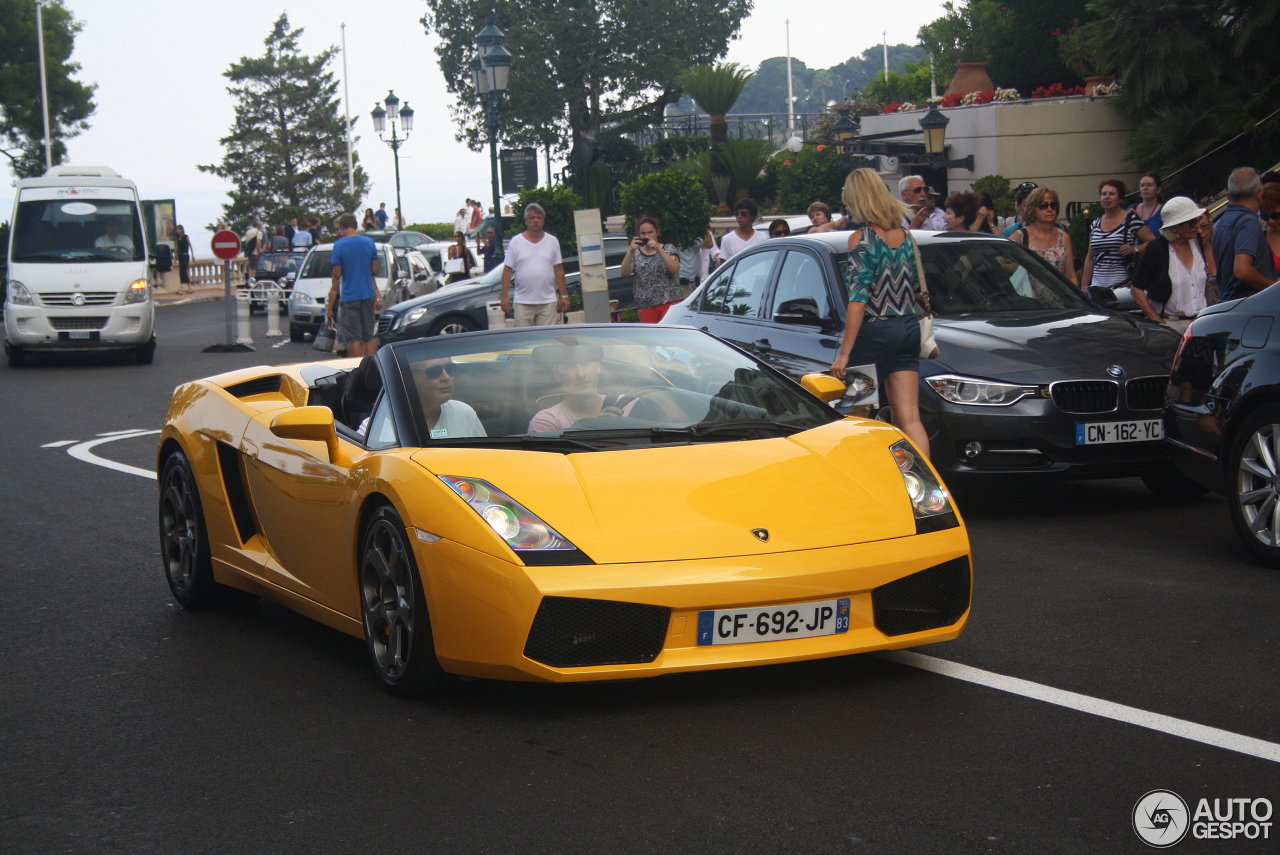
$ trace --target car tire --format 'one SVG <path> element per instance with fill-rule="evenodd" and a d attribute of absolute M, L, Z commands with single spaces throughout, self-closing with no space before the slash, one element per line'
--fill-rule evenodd
<path fill-rule="evenodd" d="M 1150 492 L 1160 498 L 1176 501 L 1191 501 L 1199 498 L 1208 492 L 1208 488 L 1191 479 L 1178 470 L 1173 465 L 1164 468 L 1142 474 L 1141 479 Z"/>
<path fill-rule="evenodd" d="M 294 342 L 301 342 L 305 341 L 305 332 L 299 325 L 291 323 L 290 326 L 290 340 Z"/>
<path fill-rule="evenodd" d="M 203 609 L 223 599 L 228 590 L 214 580 L 206 529 L 195 476 L 184 453 L 176 450 L 165 459 L 160 477 L 159 522 L 161 556 L 167 581 L 174 597 L 183 608 L 191 610 Z"/>
<path fill-rule="evenodd" d="M 367 650 L 379 681 L 388 692 L 401 697 L 419 697 L 439 688 L 447 678 L 436 657 L 427 607 L 421 579 L 403 523 L 394 508 L 383 505 L 372 514 L 363 528 L 360 544 L 359 584 L 361 611 Z"/>
<path fill-rule="evenodd" d="M 14 368 L 19 368 L 24 366 L 25 362 L 25 354 L 22 348 L 11 344 L 6 340 L 3 346 L 9 367 Z"/>
<path fill-rule="evenodd" d="M 1238 536 L 1255 557 L 1267 564 L 1280 568 L 1280 456 L 1276 453 L 1280 444 L 1280 404 L 1267 404 L 1254 411 L 1241 425 L 1230 453 L 1226 475 L 1229 512 Z"/>
<path fill-rule="evenodd" d="M 156 340 L 154 336 L 146 343 L 137 346 L 135 350 L 135 358 L 138 365 L 148 365 L 153 363 L 156 346 Z"/>
<path fill-rule="evenodd" d="M 458 334 L 476 331 L 481 328 L 472 320 L 464 316 L 455 315 L 441 319 L 431 326 L 427 335 L 432 336 Z"/>

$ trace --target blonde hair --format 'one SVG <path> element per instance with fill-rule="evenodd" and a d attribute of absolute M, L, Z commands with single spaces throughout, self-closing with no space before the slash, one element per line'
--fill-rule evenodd
<path fill-rule="evenodd" d="M 847 175 L 842 194 L 842 201 L 853 222 L 878 226 L 883 229 L 902 228 L 902 218 L 907 215 L 908 209 L 901 201 L 893 198 L 876 172 L 868 168 L 858 168 Z"/>
<path fill-rule="evenodd" d="M 1049 201 L 1046 197 L 1051 195 L 1053 199 L 1059 206 L 1058 216 L 1061 216 L 1061 197 L 1052 187 L 1040 186 L 1031 191 L 1024 200 L 1023 215 L 1023 224 L 1029 224 L 1033 222 L 1037 210 L 1036 206 L 1043 201 Z"/>

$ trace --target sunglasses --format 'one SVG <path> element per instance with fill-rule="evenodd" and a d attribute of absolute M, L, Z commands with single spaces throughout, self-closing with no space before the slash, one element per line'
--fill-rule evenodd
<path fill-rule="evenodd" d="M 787 230 L 777 229 L 770 232 L 771 236 L 776 237 L 789 236 L 789 232 Z"/>
<path fill-rule="evenodd" d="M 1264 218 L 1270 220 L 1280 219 L 1280 211 L 1275 211 L 1264 215 Z"/>
<path fill-rule="evenodd" d="M 912 189 L 908 192 L 919 193 L 923 194 L 927 192 L 927 187 L 917 187 Z"/>
<path fill-rule="evenodd" d="M 1040 210 L 1050 209 L 1057 210 L 1059 209 L 1059 202 L 1052 202 L 1042 201 L 1037 203 L 1035 207 Z"/>
<path fill-rule="evenodd" d="M 431 380 L 439 379 L 445 371 L 451 376 L 455 376 L 456 367 L 452 362 L 428 367 L 424 371 L 425 375 Z"/>

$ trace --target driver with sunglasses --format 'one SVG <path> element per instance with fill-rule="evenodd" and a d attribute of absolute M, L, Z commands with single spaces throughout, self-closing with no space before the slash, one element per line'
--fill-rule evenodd
<path fill-rule="evenodd" d="M 430 439 L 488 436 L 474 409 L 466 403 L 453 399 L 456 367 L 451 358 L 445 357 L 412 364 L 412 375 L 429 432 Z"/>

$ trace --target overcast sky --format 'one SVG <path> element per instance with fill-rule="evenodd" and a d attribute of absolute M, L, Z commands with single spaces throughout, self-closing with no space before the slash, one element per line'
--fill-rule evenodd
<path fill-rule="evenodd" d="M 69 162 L 109 166 L 136 182 L 144 199 L 175 198 L 178 218 L 191 234 L 198 254 L 205 254 L 210 236 L 204 227 L 218 219 L 226 199 L 224 181 L 196 170 L 196 164 L 220 163 L 223 153 L 218 141 L 230 128 L 234 115 L 223 72 L 240 57 L 263 55 L 263 42 L 281 9 L 268 3 L 215 4 L 168 0 L 63 0 L 83 26 L 72 58 L 81 64 L 80 80 L 98 84 L 90 130 L 69 141 Z M 448 113 L 448 93 L 434 52 L 435 38 L 426 36 L 419 22 L 426 7 L 422 0 L 385 0 L 360 4 L 315 0 L 289 8 L 291 26 L 305 28 L 300 47 L 308 55 L 340 43 L 345 22 L 348 80 L 358 156 L 373 181 L 369 208 L 383 201 L 396 206 L 392 151 L 374 135 L 368 114 L 389 89 L 415 109 L 415 130 L 401 150 L 401 195 L 409 222 L 449 222 L 466 197 L 486 199 L 491 195 L 487 154 L 474 153 L 454 141 L 455 127 Z M 893 4 L 858 0 L 757 0 L 754 13 L 746 20 L 726 59 L 755 68 L 764 58 L 786 55 L 786 19 L 790 19 L 791 54 L 813 68 L 827 68 L 879 43 L 885 30 L 890 43 L 914 43 L 918 28 L 942 13 L 936 0 L 899 0 Z M 0 190 L 0 217 L 9 219 L 13 195 L 11 179 Z M 342 79 L 341 58 L 336 59 L 332 70 Z"/>

